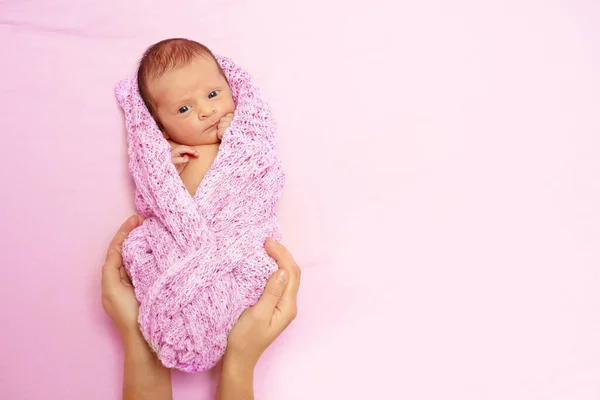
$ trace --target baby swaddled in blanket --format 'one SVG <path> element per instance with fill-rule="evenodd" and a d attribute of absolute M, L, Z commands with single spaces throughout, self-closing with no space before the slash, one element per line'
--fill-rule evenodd
<path fill-rule="evenodd" d="M 136 208 L 147 220 L 130 234 L 123 246 L 123 260 L 140 304 L 139 325 L 143 335 L 165 366 L 189 372 L 203 371 L 215 365 L 224 353 L 229 332 L 243 311 L 256 303 L 262 293 L 267 280 L 278 267 L 263 249 L 266 238 L 281 239 L 275 209 L 284 184 L 284 176 L 275 146 L 276 130 L 267 105 L 250 76 L 230 60 L 214 56 L 204 45 L 185 39 L 170 39 L 155 44 L 145 53 L 136 76 L 122 81 L 116 87 L 116 96 L 125 116 L 128 141 L 129 166 L 136 185 Z"/>

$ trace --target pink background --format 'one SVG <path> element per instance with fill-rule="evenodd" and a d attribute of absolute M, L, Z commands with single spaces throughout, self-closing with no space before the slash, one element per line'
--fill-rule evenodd
<path fill-rule="evenodd" d="M 256 375 L 258 399 L 428 399 L 492 400 L 549 399 L 582 400 L 600 399 L 600 81 L 600 4 L 597 0 L 413 1 L 183 1 L 18 0 L 0 2 L 1 179 L 0 318 L 0 399 L 115 399 L 120 396 L 122 348 L 100 304 L 100 270 L 106 246 L 119 224 L 133 212 L 132 183 L 127 170 L 123 121 L 112 92 L 116 81 L 132 72 L 145 47 L 166 37 L 189 36 L 236 60 L 253 73 L 269 99 L 280 126 L 280 152 L 290 179 L 279 207 L 286 243 L 304 269 L 298 319 L 262 359 Z M 215 393 L 215 372 L 195 375 L 174 374 L 174 392 L 177 399 L 207 399 Z"/>

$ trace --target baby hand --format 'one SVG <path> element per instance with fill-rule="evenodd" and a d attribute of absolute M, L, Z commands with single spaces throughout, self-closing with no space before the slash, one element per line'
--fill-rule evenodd
<path fill-rule="evenodd" d="M 179 175 L 184 170 L 187 165 L 189 161 L 189 156 L 197 157 L 199 156 L 198 152 L 194 149 L 188 146 L 180 145 L 173 148 L 171 153 L 172 157 L 172 161 L 176 168 Z"/>
<path fill-rule="evenodd" d="M 220 141 L 221 140 L 225 131 L 229 128 L 232 122 L 233 117 L 233 113 L 229 113 L 222 117 L 218 125 L 218 130 L 217 134 Z"/>

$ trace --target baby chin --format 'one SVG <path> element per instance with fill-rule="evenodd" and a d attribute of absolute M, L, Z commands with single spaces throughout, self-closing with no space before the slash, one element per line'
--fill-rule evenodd
<path fill-rule="evenodd" d="M 217 123 L 210 127 L 200 134 L 199 138 L 198 139 L 198 145 L 207 144 L 213 144 L 221 142 L 218 136 L 218 121 Z"/>

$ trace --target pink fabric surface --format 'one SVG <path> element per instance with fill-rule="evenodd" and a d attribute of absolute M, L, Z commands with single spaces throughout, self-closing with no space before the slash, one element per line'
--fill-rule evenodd
<path fill-rule="evenodd" d="M 275 260 L 269 257 L 264 248 L 266 239 L 282 240 L 275 209 L 286 181 L 276 149 L 277 129 L 267 103 L 249 73 L 229 59 L 217 57 L 229 84 L 236 107 L 231 125 L 223 134 L 217 156 L 192 198 L 179 176 L 171 159 L 171 149 L 141 97 L 136 74 L 119 82 L 114 92 L 124 112 L 128 143 L 129 167 L 136 186 L 136 210 L 146 217 L 143 225 L 132 231 L 123 244 L 123 263 L 134 287 L 140 306 L 138 321 L 142 334 L 165 366 L 188 372 L 205 371 L 215 366 L 224 354 L 229 333 L 243 311 L 257 303 L 269 277 L 278 269 Z"/>
<path fill-rule="evenodd" d="M 280 132 L 279 151 L 288 179 L 278 210 L 284 241 L 303 268 L 298 319 L 263 356 L 256 371 L 256 391 L 259 399 L 588 400 L 600 398 L 600 209 L 600 52 L 600 3 L 590 0 L 476 2 L 472 0 L 397 2 L 235 0 L 211 2 L 49 0 L 0 2 L 0 42 L 2 46 L 0 127 L 3 133 L 0 214 L 2 238 L 0 252 L 0 399 L 119 399 L 123 349 L 100 304 L 100 269 L 108 243 L 120 223 L 133 212 L 133 185 L 127 170 L 126 144 L 122 116 L 113 94 L 114 83 L 132 72 L 145 47 L 165 37 L 191 37 L 234 59 L 252 73 L 270 104 Z M 174 393 L 177 400 L 208 399 L 215 394 L 217 372 L 194 374 L 174 373 Z"/>

